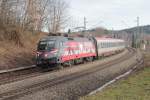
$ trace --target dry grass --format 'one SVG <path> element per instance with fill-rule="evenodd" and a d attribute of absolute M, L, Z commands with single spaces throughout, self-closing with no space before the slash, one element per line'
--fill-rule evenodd
<path fill-rule="evenodd" d="M 34 64 L 34 60 L 36 48 L 38 42 L 41 37 L 45 36 L 44 34 L 40 33 L 37 35 L 38 34 L 33 34 L 29 32 L 25 32 L 24 35 L 24 36 L 21 40 L 22 44 L 23 42 L 23 47 L 17 46 L 14 42 L 5 40 L 6 41 L 0 41 L 0 70 L 13 68 L 22 66 L 26 66 L 29 65 Z"/>
<path fill-rule="evenodd" d="M 145 68 L 143 71 L 142 71 L 138 73 L 133 75 L 127 79 L 126 79 L 119 81 L 116 83 L 108 87 L 103 91 L 99 93 L 94 94 L 96 95 L 88 96 L 84 97 L 79 100 L 149 100 L 150 98 L 150 77 L 149 79 L 150 75 L 150 67 Z"/>

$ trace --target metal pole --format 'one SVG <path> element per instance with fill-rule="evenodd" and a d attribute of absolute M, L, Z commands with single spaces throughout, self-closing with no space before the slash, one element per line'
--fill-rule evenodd
<path fill-rule="evenodd" d="M 86 32 L 86 26 L 87 20 L 86 22 L 86 17 L 84 17 L 84 29 Z"/>
<path fill-rule="evenodd" d="M 140 29 L 139 24 L 139 19 L 141 18 L 137 17 L 137 32 L 136 43 L 136 47 L 139 47 L 140 45 L 140 40 L 141 42 L 140 37 L 141 37 L 140 35 L 140 31 L 139 27 Z"/>

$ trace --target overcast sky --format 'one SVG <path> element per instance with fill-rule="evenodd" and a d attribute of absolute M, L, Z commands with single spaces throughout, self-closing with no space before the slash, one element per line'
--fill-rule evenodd
<path fill-rule="evenodd" d="M 83 26 L 83 20 L 84 16 L 86 17 L 88 22 L 87 25 L 88 28 L 97 27 L 99 26 L 104 27 L 108 29 L 112 29 L 118 30 L 130 27 L 134 27 L 136 24 L 136 17 L 139 16 L 140 18 L 140 25 L 145 25 L 150 24 L 150 0 L 66 0 L 70 5 L 70 13 L 72 17 L 70 26 L 75 27 L 79 26 Z"/>

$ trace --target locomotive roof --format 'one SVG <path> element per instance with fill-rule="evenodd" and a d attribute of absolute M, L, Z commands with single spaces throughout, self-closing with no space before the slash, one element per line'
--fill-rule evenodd
<path fill-rule="evenodd" d="M 80 37 L 71 37 L 57 36 L 48 36 L 43 38 L 39 41 L 43 41 L 54 40 L 70 40 L 83 41 L 88 41 L 89 39 L 88 38 Z"/>
<path fill-rule="evenodd" d="M 115 41 L 113 42 L 117 41 L 120 42 L 124 42 L 124 40 L 122 39 L 110 38 L 103 38 L 97 37 L 95 38 L 99 41 Z"/>
<path fill-rule="evenodd" d="M 48 36 L 43 38 L 39 41 L 43 41 L 54 40 L 63 40 L 64 38 L 64 40 L 68 38 L 61 36 Z"/>

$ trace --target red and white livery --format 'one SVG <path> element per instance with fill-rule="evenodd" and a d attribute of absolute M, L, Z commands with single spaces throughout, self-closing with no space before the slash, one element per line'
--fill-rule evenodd
<path fill-rule="evenodd" d="M 68 65 L 80 63 L 86 61 L 91 61 L 98 58 L 102 56 L 107 56 L 113 54 L 117 53 L 116 52 L 124 50 L 125 46 L 125 41 L 120 39 L 106 38 L 92 37 L 88 38 L 82 37 L 72 37 L 54 36 L 51 36 L 44 38 L 39 41 L 37 52 L 37 57 L 36 62 L 37 66 L 46 65 Z"/>

